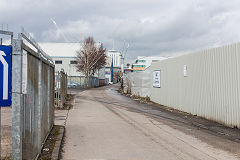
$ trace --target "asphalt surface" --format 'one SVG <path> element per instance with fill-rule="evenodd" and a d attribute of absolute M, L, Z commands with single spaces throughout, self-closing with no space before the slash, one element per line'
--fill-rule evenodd
<path fill-rule="evenodd" d="M 240 159 L 240 130 L 228 128 L 220 124 L 187 114 L 176 111 L 154 103 L 146 103 L 126 97 L 117 92 L 119 86 L 110 86 L 87 90 L 78 92 L 78 89 L 71 92 L 75 94 L 73 108 L 66 114 L 62 113 L 58 113 L 61 118 L 62 116 L 66 127 L 66 132 L 65 143 L 63 149 L 63 159 L 70 160 L 82 160 L 80 159 L 103 160 L 151 160 L 163 159 L 176 160 L 180 159 L 185 160 L 208 160 L 223 159 L 221 160 Z"/>

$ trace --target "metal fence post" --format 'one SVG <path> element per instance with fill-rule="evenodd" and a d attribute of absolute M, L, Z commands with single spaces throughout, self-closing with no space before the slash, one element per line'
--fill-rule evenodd
<path fill-rule="evenodd" d="M 47 108 L 48 112 L 48 129 L 51 129 L 51 122 L 50 124 L 51 119 L 50 121 L 51 115 L 51 111 L 50 106 L 51 108 L 51 103 L 50 96 L 51 96 L 50 92 L 51 88 L 50 89 L 51 84 L 50 86 L 51 81 L 50 76 L 51 76 L 50 73 L 51 68 L 49 64 L 48 67 L 48 71 L 47 75 L 48 73 L 47 86 L 48 84 L 47 89 L 47 95 L 48 93 L 47 100 L 48 100 L 47 104 L 48 110 Z"/>
<path fill-rule="evenodd" d="M 58 77 L 60 77 L 59 81 L 60 85 L 60 100 L 61 104 L 60 102 L 60 107 L 63 108 L 63 86 L 64 88 L 63 83 L 63 76 L 62 71 L 59 72 L 60 76 Z"/>
<path fill-rule="evenodd" d="M 15 160 L 21 160 L 22 158 L 22 142 L 23 122 L 22 116 L 23 112 L 23 104 L 22 85 L 22 40 L 18 39 L 14 39 L 12 45 L 13 49 L 12 60 L 12 106 L 12 159 Z"/>
<path fill-rule="evenodd" d="M 38 146 L 41 146 L 42 140 L 41 142 L 42 138 L 42 126 L 41 122 L 42 116 L 42 95 L 43 97 L 42 92 L 42 60 L 39 60 L 38 67 L 38 103 L 37 105 L 38 115 L 35 116 L 38 118 L 36 118 L 38 122 L 37 125 L 38 123 Z"/>
<path fill-rule="evenodd" d="M 1 158 L 1 136 L 2 138 L 1 131 L 1 106 L 0 109 L 0 160 Z M 0 38 L 0 45 L 2 45 L 2 38 Z"/>
<path fill-rule="evenodd" d="M 57 88 L 57 106 L 59 107 L 60 106 L 59 102 L 60 98 L 60 75 L 58 70 L 57 75 L 58 75 Z"/>

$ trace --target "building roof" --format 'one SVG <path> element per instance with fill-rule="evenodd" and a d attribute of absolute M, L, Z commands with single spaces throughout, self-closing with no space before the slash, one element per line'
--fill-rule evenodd
<path fill-rule="evenodd" d="M 107 53 L 107 55 L 113 54 L 117 55 L 121 55 L 121 52 L 116 50 L 109 50 L 105 53 Z"/>
<path fill-rule="evenodd" d="M 79 51 L 81 47 L 80 43 L 39 43 L 40 46 L 43 50 L 44 51 L 49 55 L 52 57 L 76 57 L 76 52 L 78 49 Z"/>
<path fill-rule="evenodd" d="M 138 60 L 162 60 L 169 59 L 167 57 L 155 56 L 138 56 Z"/>

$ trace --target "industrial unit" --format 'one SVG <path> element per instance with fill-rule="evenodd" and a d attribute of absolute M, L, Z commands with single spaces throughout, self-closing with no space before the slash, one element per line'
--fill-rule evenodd
<path fill-rule="evenodd" d="M 148 68 L 151 64 L 152 62 L 156 62 L 167 59 L 166 57 L 152 57 L 142 56 L 138 56 L 137 61 L 136 59 L 136 63 L 132 64 L 132 68 L 133 72 L 142 71 L 146 70 L 146 68 Z"/>

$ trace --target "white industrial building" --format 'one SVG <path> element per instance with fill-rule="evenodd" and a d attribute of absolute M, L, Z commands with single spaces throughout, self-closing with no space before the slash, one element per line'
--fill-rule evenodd
<path fill-rule="evenodd" d="M 76 82 L 81 83 L 83 80 L 83 78 L 81 79 L 80 77 L 84 77 L 83 73 L 77 71 L 77 69 L 75 65 L 77 63 L 76 60 L 77 53 L 75 53 L 81 49 L 81 44 L 79 43 L 40 43 L 41 48 L 47 53 L 50 55 L 54 62 L 55 66 L 55 71 L 64 71 L 68 76 L 68 81 L 72 83 L 72 82 Z M 98 77 L 99 80 L 104 80 L 105 82 L 105 68 L 103 68 L 95 73 L 94 77 Z M 96 45 L 101 45 L 101 43 L 97 43 Z"/>
<path fill-rule="evenodd" d="M 80 72 L 77 72 L 77 70 L 75 66 L 76 62 L 76 57 L 62 57 L 54 56 L 50 58 L 54 59 L 53 60 L 55 65 L 55 71 L 61 71 L 63 70 L 66 74 L 67 72 L 68 76 L 80 76 L 84 75 Z"/>
<path fill-rule="evenodd" d="M 156 62 L 167 59 L 166 57 L 148 56 L 150 57 L 144 56 L 138 56 L 137 61 L 136 59 L 136 63 L 132 64 L 132 67 L 133 71 L 143 71 L 150 66 L 151 66 L 152 62 Z"/>
<path fill-rule="evenodd" d="M 121 57 L 121 53 L 119 51 L 115 50 L 110 50 L 108 51 L 107 52 L 107 57 L 105 69 L 105 77 L 108 78 L 109 81 L 111 81 L 111 66 L 113 63 L 113 71 L 115 75 L 116 73 L 121 71 L 121 63 L 122 65 Z"/>
<path fill-rule="evenodd" d="M 111 66 L 112 60 L 113 62 L 113 67 L 121 67 L 121 53 L 119 51 L 115 50 L 111 50 L 107 51 L 107 56 L 109 57 L 108 60 L 107 64 Z"/>
<path fill-rule="evenodd" d="M 80 76 L 83 74 L 79 72 L 78 73 L 75 66 L 76 62 L 76 51 L 80 50 L 81 46 L 79 43 L 40 43 L 40 45 L 45 52 L 49 54 L 52 58 L 54 62 L 55 66 L 55 71 L 62 71 L 62 70 L 68 74 L 68 76 Z"/>

